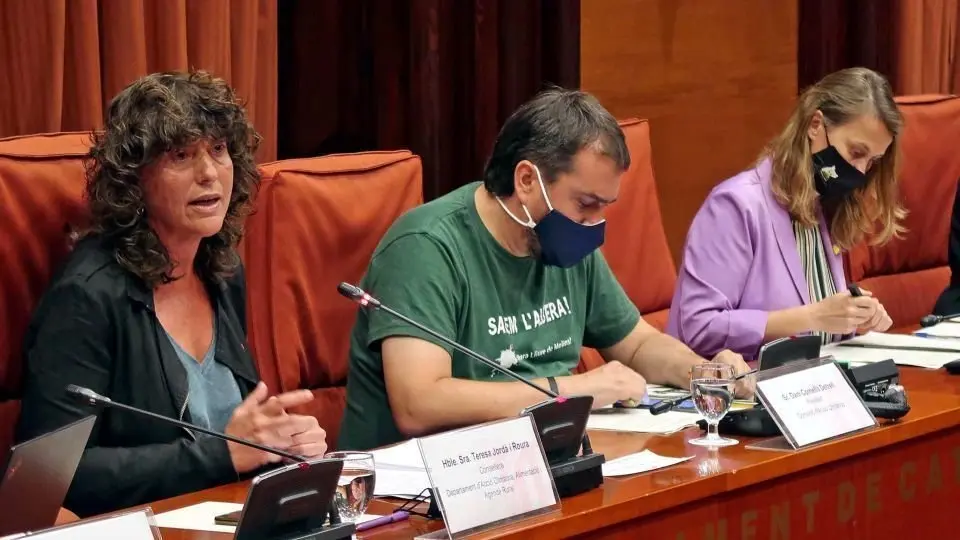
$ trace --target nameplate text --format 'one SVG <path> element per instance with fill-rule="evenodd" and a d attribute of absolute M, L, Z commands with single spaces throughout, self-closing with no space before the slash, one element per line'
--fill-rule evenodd
<path fill-rule="evenodd" d="M 447 531 L 451 538 L 474 533 L 514 520 L 551 511 L 558 505 L 558 495 L 532 417 L 527 415 L 425 437 L 418 439 L 424 463 L 445 521 Z"/>

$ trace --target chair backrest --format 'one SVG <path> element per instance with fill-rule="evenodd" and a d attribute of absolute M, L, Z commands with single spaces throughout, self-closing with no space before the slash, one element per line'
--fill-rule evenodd
<path fill-rule="evenodd" d="M 89 147 L 90 133 L 61 133 L 8 138 L 0 140 L 0 452 L 9 447 L 19 413 L 22 367 L 22 342 L 33 310 L 53 274 L 68 252 L 68 227 L 81 224 L 87 219 L 83 200 L 84 180 L 83 158 Z"/>
<path fill-rule="evenodd" d="M 901 140 L 902 158 L 900 189 L 908 214 L 905 223 L 908 230 L 902 239 L 892 241 L 884 246 L 859 245 L 846 255 L 850 279 L 871 290 L 884 305 L 894 322 L 894 327 L 908 327 L 917 324 L 923 315 L 930 313 L 938 296 L 948 284 L 950 272 L 947 263 L 948 238 L 954 197 L 960 176 L 960 96 L 910 96 L 897 99 L 906 122 Z"/>
<path fill-rule="evenodd" d="M 618 201 L 611 206 L 606 213 L 607 225 L 605 242 L 601 249 L 612 270 L 627 294 L 650 324 L 660 329 L 665 328 L 676 280 L 676 268 L 669 247 L 663 224 L 652 162 L 649 124 L 646 120 L 628 119 L 620 122 L 625 135 L 631 159 L 631 166 L 622 178 Z M 601 365 L 602 359 L 596 351 L 584 348 L 577 371 L 581 372 Z"/>
<path fill-rule="evenodd" d="M 344 281 L 358 284 L 381 237 L 398 216 L 422 202 L 421 159 L 407 151 L 337 155 L 275 162 L 261 166 L 264 176 L 255 214 L 248 219 L 242 250 L 248 287 L 248 334 L 262 378 L 274 392 L 305 388 L 313 389 L 317 399 L 304 411 L 317 416 L 331 446 L 336 442 L 344 406 L 350 334 L 358 306 L 338 294 L 336 285 Z"/>

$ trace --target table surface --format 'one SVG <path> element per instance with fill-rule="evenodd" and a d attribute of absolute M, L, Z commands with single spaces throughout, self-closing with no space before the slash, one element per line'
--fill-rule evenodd
<path fill-rule="evenodd" d="M 564 499 L 559 513 L 529 519 L 501 527 L 477 538 L 519 537 L 536 529 L 537 537 L 556 537 L 585 533 L 611 524 L 640 518 L 691 502 L 809 469 L 960 425 L 960 378 L 951 376 L 942 370 L 900 367 L 901 379 L 907 391 L 911 410 L 905 418 L 863 432 L 794 452 L 750 450 L 745 447 L 754 440 L 739 436 L 740 445 L 712 450 L 692 445 L 687 441 L 702 434 L 694 427 L 669 436 L 607 431 L 590 431 L 594 450 L 603 453 L 608 460 L 646 449 L 665 456 L 694 456 L 694 458 L 671 467 L 629 477 L 607 478 L 602 486 L 589 492 Z M 247 489 L 246 483 L 237 483 L 149 504 L 156 514 L 206 501 L 243 502 Z M 412 517 L 406 521 L 376 528 L 359 534 L 358 538 L 390 539 L 411 538 L 418 534 L 442 528 L 442 522 Z M 231 538 L 230 534 L 162 528 L 163 538 L 169 540 L 220 540 Z M 389 513 L 394 506 L 394 502 L 374 500 L 367 512 L 375 514 Z"/>

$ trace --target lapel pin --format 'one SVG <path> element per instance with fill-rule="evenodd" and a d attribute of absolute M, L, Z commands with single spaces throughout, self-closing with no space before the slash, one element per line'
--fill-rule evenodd
<path fill-rule="evenodd" d="M 833 251 L 835 255 L 839 255 L 840 254 L 840 250 L 839 246 L 835 245 L 833 247 Z"/>

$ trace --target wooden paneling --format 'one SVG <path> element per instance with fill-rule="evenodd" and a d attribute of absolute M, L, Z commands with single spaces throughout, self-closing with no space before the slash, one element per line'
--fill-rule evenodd
<path fill-rule="evenodd" d="M 789 114 L 797 92 L 797 0 L 581 0 L 581 88 L 593 92 L 616 117 L 637 117 L 650 119 L 654 165 L 667 234 L 675 259 L 679 257 L 690 221 L 712 186 L 752 164 L 767 140 L 777 132 Z"/>

